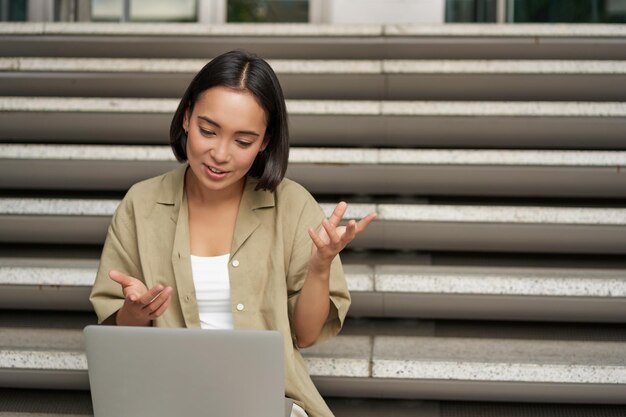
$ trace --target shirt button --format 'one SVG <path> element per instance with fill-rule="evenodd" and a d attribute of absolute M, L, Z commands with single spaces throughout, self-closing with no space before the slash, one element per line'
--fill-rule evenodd
<path fill-rule="evenodd" d="M 239 311 L 243 311 L 245 307 L 244 308 L 244 304 L 239 303 L 238 305 L 237 303 L 236 309 Z"/>
<path fill-rule="evenodd" d="M 239 262 L 239 261 L 235 259 L 235 260 L 232 261 L 232 266 L 234 267 L 238 267 L 240 263 Z"/>
<path fill-rule="evenodd" d="M 191 296 L 189 295 L 188 294 L 185 298 L 185 301 L 188 302 L 191 300 Z"/>

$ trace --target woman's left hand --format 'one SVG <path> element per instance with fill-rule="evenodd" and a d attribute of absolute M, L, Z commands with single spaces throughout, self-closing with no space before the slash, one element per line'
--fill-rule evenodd
<path fill-rule="evenodd" d="M 341 201 L 335 208 L 329 219 L 323 219 L 321 228 L 317 231 L 311 228 L 308 231 L 313 242 L 311 256 L 310 266 L 328 267 L 336 255 L 340 252 L 355 238 L 357 234 L 365 230 L 370 223 L 376 218 L 377 213 L 370 213 L 359 221 L 350 220 L 346 226 L 338 226 L 347 209 L 347 203 Z"/>
<path fill-rule="evenodd" d="M 340 202 L 335 208 L 329 219 L 324 219 L 318 232 L 310 227 L 308 231 L 313 243 L 306 278 L 295 306 L 293 320 L 297 344 L 300 348 L 312 345 L 319 337 L 324 325 L 327 321 L 331 310 L 330 299 L 330 280 L 331 264 L 336 255 L 340 252 L 361 232 L 376 218 L 376 213 L 371 213 L 359 221 L 350 220 L 346 226 L 338 226 L 348 208 L 346 202 Z"/>

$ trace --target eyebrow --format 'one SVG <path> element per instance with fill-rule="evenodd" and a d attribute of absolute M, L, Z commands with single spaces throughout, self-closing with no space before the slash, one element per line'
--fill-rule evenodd
<path fill-rule="evenodd" d="M 197 116 L 198 118 L 203 120 L 217 127 L 217 128 L 221 128 L 221 127 L 218 123 L 206 116 Z M 256 136 L 259 137 L 260 135 L 259 133 L 252 131 L 242 130 L 235 132 L 241 134 Z"/>

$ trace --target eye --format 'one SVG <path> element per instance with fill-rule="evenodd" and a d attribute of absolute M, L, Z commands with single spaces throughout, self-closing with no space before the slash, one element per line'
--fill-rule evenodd
<path fill-rule="evenodd" d="M 201 133 L 205 136 L 215 136 L 215 132 L 203 129 L 200 129 Z"/>
<path fill-rule="evenodd" d="M 237 141 L 236 139 L 237 145 L 238 143 L 241 147 L 246 148 L 250 147 L 252 144 L 252 143 L 245 140 L 238 139 Z"/>

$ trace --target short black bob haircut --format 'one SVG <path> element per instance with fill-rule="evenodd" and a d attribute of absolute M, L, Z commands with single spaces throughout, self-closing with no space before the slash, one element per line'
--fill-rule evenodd
<path fill-rule="evenodd" d="M 187 161 L 186 148 L 187 135 L 182 127 L 186 110 L 192 113 L 195 104 L 202 93 L 210 88 L 220 86 L 231 88 L 235 90 L 250 92 L 265 111 L 267 119 L 266 135 L 264 139 L 267 143 L 266 149 L 258 154 L 247 175 L 260 179 L 255 189 L 274 191 L 284 177 L 287 168 L 289 151 L 289 137 L 286 106 L 281 86 L 275 73 L 266 61 L 253 54 L 243 51 L 231 51 L 214 58 L 200 70 L 193 79 L 185 92 L 173 117 L 170 128 L 170 144 L 177 160 L 181 162 Z"/>

